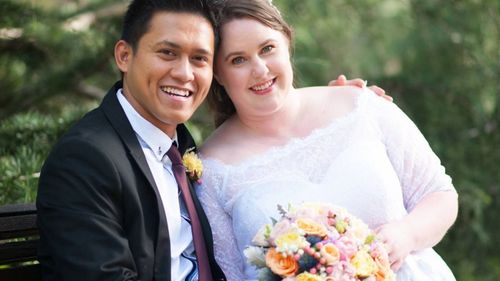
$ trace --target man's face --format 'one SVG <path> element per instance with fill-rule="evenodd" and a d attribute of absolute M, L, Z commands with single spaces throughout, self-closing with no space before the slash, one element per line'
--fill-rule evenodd
<path fill-rule="evenodd" d="M 115 47 L 115 58 L 118 66 L 123 73 L 123 90 L 125 96 L 139 114 L 171 137 L 174 135 L 176 126 L 188 120 L 206 97 L 210 87 L 213 73 L 214 39 L 213 27 L 208 20 L 199 15 L 190 13 L 158 12 L 151 18 L 148 31 L 141 38 L 134 51 L 128 43 L 120 40 Z"/>

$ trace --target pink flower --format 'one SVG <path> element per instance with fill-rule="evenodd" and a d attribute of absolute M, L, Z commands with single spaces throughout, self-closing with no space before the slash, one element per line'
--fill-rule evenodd
<path fill-rule="evenodd" d="M 345 261 L 341 261 L 337 263 L 333 266 L 333 268 L 332 272 L 330 275 L 327 280 L 336 281 L 357 281 L 355 274 L 356 271 L 354 267 L 349 263 Z"/>
<path fill-rule="evenodd" d="M 341 255 L 343 255 L 344 259 L 350 260 L 356 253 L 358 250 L 358 248 L 354 240 L 350 239 L 346 236 L 342 236 L 337 240 L 334 243 L 340 251 Z"/>
<path fill-rule="evenodd" d="M 292 227 L 289 221 L 290 220 L 284 219 L 282 220 L 281 220 L 274 225 L 270 233 L 270 238 L 272 243 L 274 243 L 274 240 L 278 237 L 282 236 L 284 234 L 289 232 Z"/>

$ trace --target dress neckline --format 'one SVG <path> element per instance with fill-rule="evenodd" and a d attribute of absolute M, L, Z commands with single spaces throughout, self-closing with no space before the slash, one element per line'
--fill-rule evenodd
<path fill-rule="evenodd" d="M 226 163 L 214 157 L 206 157 L 200 152 L 200 157 L 202 161 L 226 169 L 242 169 L 249 166 L 260 165 L 266 164 L 274 159 L 274 156 L 282 154 L 286 151 L 294 151 L 298 148 L 305 146 L 312 140 L 322 137 L 339 128 L 348 124 L 358 116 L 364 102 L 365 98 L 361 98 L 369 95 L 366 90 L 354 96 L 354 105 L 351 111 L 339 117 L 331 119 L 327 126 L 315 128 L 308 135 L 301 137 L 295 137 L 291 138 L 285 143 L 281 145 L 270 146 L 269 148 L 258 154 L 253 155 L 241 161 L 234 163 Z"/>

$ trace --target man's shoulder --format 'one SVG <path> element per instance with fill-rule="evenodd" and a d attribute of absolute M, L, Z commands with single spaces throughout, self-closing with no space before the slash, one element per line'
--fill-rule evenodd
<path fill-rule="evenodd" d="M 101 107 L 97 107 L 84 115 L 77 121 L 62 135 L 54 146 L 52 151 L 58 151 L 68 149 L 85 151 L 90 149 L 95 150 L 104 150 L 121 144 L 120 138 L 116 130 L 112 125 L 103 112 Z"/>
<path fill-rule="evenodd" d="M 113 122 L 125 124 L 128 122 L 124 113 L 122 115 L 119 110 L 120 106 L 115 92 L 117 85 L 114 85 L 104 98 L 99 106 L 86 113 L 77 121 L 73 124 L 61 139 L 68 138 L 78 138 L 89 139 L 93 141 L 96 141 L 109 139 L 110 135 L 116 135 L 114 127 L 119 125 L 113 125 Z"/>
<path fill-rule="evenodd" d="M 73 137 L 84 138 L 89 138 L 89 137 L 98 139 L 104 136 L 109 126 L 109 122 L 108 122 L 100 108 L 98 107 L 88 112 L 82 116 L 79 120 L 74 123 L 62 137 L 63 138 L 69 138 Z M 102 135 L 100 132 L 104 133 Z"/>

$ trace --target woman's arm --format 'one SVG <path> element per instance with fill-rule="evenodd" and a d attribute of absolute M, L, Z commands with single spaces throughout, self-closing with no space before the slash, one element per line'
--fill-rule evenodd
<path fill-rule="evenodd" d="M 394 104 L 374 99 L 375 120 L 378 124 L 383 141 L 386 147 L 388 156 L 398 176 L 401 183 L 405 208 L 409 214 L 397 221 L 393 221 L 376 229 L 379 235 L 388 245 L 393 269 L 398 269 L 406 256 L 412 252 L 434 246 L 440 241 L 456 219 L 458 208 L 457 194 L 452 184 L 451 179 L 446 173 L 438 157 L 433 151 L 424 137 L 412 121 Z"/>

